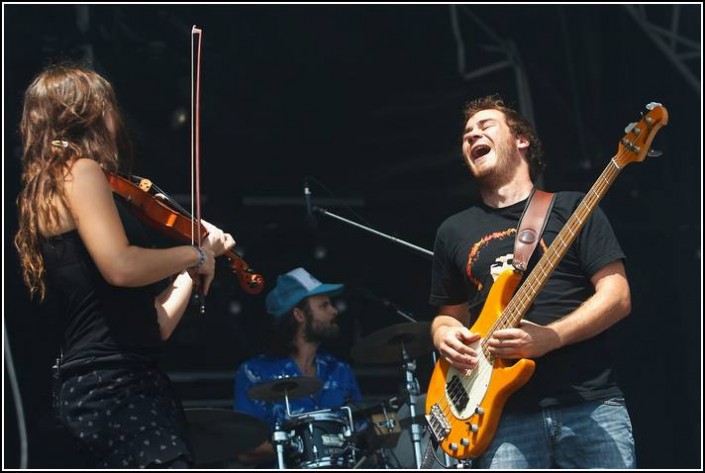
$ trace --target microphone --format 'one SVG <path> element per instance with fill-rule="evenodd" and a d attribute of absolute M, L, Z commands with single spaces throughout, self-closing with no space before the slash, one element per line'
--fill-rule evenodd
<path fill-rule="evenodd" d="M 305 178 L 304 183 L 304 193 L 306 209 L 306 220 L 308 224 L 312 228 L 316 228 L 316 220 L 313 211 L 312 203 L 311 198 L 311 193 L 308 182 L 308 178 Z"/>

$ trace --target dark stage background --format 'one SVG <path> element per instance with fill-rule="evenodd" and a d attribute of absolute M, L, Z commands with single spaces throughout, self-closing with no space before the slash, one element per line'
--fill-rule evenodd
<path fill-rule="evenodd" d="M 633 314 L 612 329 L 615 352 L 634 427 L 640 468 L 702 468 L 701 128 L 701 4 L 652 6 L 412 5 L 247 6 L 243 5 L 170 6 L 166 5 L 4 5 L 4 329 L 6 333 L 4 392 L 4 467 L 21 465 L 15 398 L 10 389 L 9 366 L 17 372 L 29 440 L 28 456 L 30 468 L 60 468 L 77 464 L 63 436 L 54 429 L 49 410 L 49 369 L 58 344 L 53 322 L 42 317 L 23 289 L 11 238 L 15 234 L 20 151 L 17 129 L 22 91 L 44 64 L 62 59 L 92 59 L 95 68 L 114 82 L 138 150 L 135 173 L 148 177 L 177 198 L 189 195 L 189 123 L 190 33 L 192 24 L 204 28 L 203 75 L 203 216 L 235 235 L 246 261 L 266 278 L 268 290 L 279 274 L 301 265 L 326 282 L 345 282 L 349 289 L 341 299 L 343 338 L 330 350 L 353 363 L 365 395 L 382 398 L 398 395 L 402 377 L 397 365 L 363 365 L 349 358 L 356 341 L 380 328 L 405 321 L 382 298 L 424 322 L 434 314 L 427 302 L 431 260 L 412 250 L 334 219 L 319 217 L 316 229 L 305 223 L 303 180 L 310 175 L 314 203 L 344 217 L 430 250 L 439 222 L 476 199 L 476 189 L 459 155 L 463 102 L 497 91 L 531 115 L 544 144 L 549 167 L 543 180 L 545 190 L 587 190 L 616 151 L 625 128 L 651 100 L 663 103 L 670 112 L 670 124 L 659 132 L 653 145 L 665 154 L 627 167 L 602 203 L 628 255 L 627 268 L 633 292 Z M 191 308 L 168 344 L 165 363 L 187 406 L 231 407 L 233 373 L 242 360 L 258 352 L 265 337 L 264 295 L 247 296 L 222 266 L 203 318 Z M 424 392 L 431 366 L 430 355 L 419 360 L 419 380 Z"/>

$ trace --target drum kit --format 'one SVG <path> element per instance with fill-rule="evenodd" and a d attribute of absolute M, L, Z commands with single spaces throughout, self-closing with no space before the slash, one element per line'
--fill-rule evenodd
<path fill-rule="evenodd" d="M 186 414 L 197 464 L 206 464 L 231 459 L 240 454 L 248 452 L 268 439 L 276 448 L 278 469 L 310 469 L 325 468 L 345 469 L 364 468 L 419 468 L 428 466 L 424 460 L 422 449 L 429 456 L 429 439 L 423 414 L 423 401 L 416 376 L 416 359 L 433 351 L 430 336 L 430 323 L 401 323 L 380 330 L 360 340 L 352 350 L 352 356 L 357 362 L 377 364 L 399 363 L 404 374 L 404 387 L 402 397 L 383 401 L 358 401 L 337 409 L 328 409 L 293 415 L 289 409 L 289 400 L 308 396 L 319 391 L 323 383 L 319 378 L 305 376 L 282 378 L 260 383 L 250 389 L 249 394 L 253 400 L 286 402 L 288 418 L 271 433 L 263 420 L 237 412 L 213 409 L 187 409 Z M 450 464 L 447 457 L 439 466 L 447 468 Z M 437 459 L 440 449 L 432 451 Z"/>

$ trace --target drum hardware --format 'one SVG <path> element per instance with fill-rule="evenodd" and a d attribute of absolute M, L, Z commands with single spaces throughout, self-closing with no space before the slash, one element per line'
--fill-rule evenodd
<path fill-rule="evenodd" d="M 393 468 L 400 465 L 389 462 L 387 450 L 396 447 L 401 431 L 396 411 L 400 408 L 397 397 L 392 398 L 383 400 L 378 398 L 350 401 L 349 405 L 352 410 L 353 419 L 362 429 L 358 429 L 352 443 L 359 459 L 357 464 L 352 468 Z"/>
<path fill-rule="evenodd" d="M 291 416 L 289 399 L 296 399 L 314 394 L 320 390 L 324 382 L 317 377 L 301 376 L 297 377 L 283 377 L 268 381 L 258 383 L 251 388 L 248 392 L 249 398 L 262 401 L 285 401 L 287 415 Z"/>
<path fill-rule="evenodd" d="M 404 391 L 409 404 L 411 423 L 411 436 L 414 452 L 415 464 L 418 469 L 421 465 L 422 460 L 421 449 L 421 432 L 424 424 L 418 421 L 416 414 L 416 400 L 419 393 L 419 387 L 416 375 L 416 358 L 431 352 L 433 348 L 430 338 L 430 322 L 417 322 L 415 323 L 403 323 L 390 326 L 380 330 L 362 339 L 353 349 L 352 355 L 355 360 L 365 363 L 380 363 L 401 362 L 401 367 L 404 374 Z"/>
<path fill-rule="evenodd" d="M 409 404 L 411 423 L 411 434 L 417 468 L 420 468 L 422 463 L 421 448 L 421 433 L 422 425 L 418 422 L 416 414 L 416 401 L 419 394 L 419 388 L 418 381 L 416 377 L 416 361 L 412 359 L 408 356 L 404 342 L 401 342 L 402 370 L 404 371 L 406 383 L 406 389 Z"/>
<path fill-rule="evenodd" d="M 379 398 L 364 399 L 356 401 L 349 401 L 348 405 L 351 406 L 353 418 L 356 420 L 367 419 L 371 414 L 376 414 L 385 409 L 389 410 L 390 409 L 394 411 L 399 409 L 400 405 L 397 397 L 388 398 L 383 400 Z"/>
<path fill-rule="evenodd" d="M 291 413 L 290 400 L 307 396 L 318 392 L 323 384 L 321 379 L 313 377 L 301 376 L 297 377 L 284 377 L 256 384 L 247 393 L 252 399 L 271 402 L 284 400 L 286 407 L 286 419 L 276 424 L 271 440 L 275 447 L 277 456 L 277 465 L 279 469 L 286 469 L 288 464 L 294 468 L 304 469 L 315 468 L 349 468 L 355 461 L 355 451 L 352 441 L 354 430 L 353 412 L 350 407 L 344 406 L 334 411 L 330 409 L 314 411 L 295 415 Z"/>
<path fill-rule="evenodd" d="M 286 469 L 286 456 L 292 454 L 292 446 L 296 448 L 302 453 L 310 454 L 317 458 L 319 454 L 319 448 L 314 442 L 311 446 L 311 452 L 305 449 L 303 441 L 291 427 L 292 421 L 298 425 L 307 422 L 313 422 L 320 413 L 330 411 L 321 411 L 311 412 L 296 416 L 291 415 L 290 399 L 296 399 L 314 394 L 320 390 L 323 384 L 321 379 L 314 377 L 300 376 L 298 377 L 284 377 L 258 383 L 249 390 L 248 394 L 252 399 L 271 402 L 284 400 L 286 407 L 287 418 L 285 426 L 278 422 L 272 435 L 272 442 L 275 446 L 277 457 L 277 464 L 279 469 Z M 330 437 L 323 438 L 326 434 L 321 434 L 320 445 L 330 449 L 331 442 L 336 442 Z M 311 437 L 314 435 L 312 423 L 308 425 Z M 353 434 L 349 428 L 345 434 L 348 438 Z M 349 409 L 348 417 L 352 426 L 352 415 Z"/>
<path fill-rule="evenodd" d="M 272 438 L 272 442 L 275 446 L 277 457 L 277 461 L 278 469 L 286 469 L 286 466 L 284 454 L 284 446 L 288 443 L 289 439 L 288 433 L 284 431 L 279 423 L 276 423 Z"/>
<path fill-rule="evenodd" d="M 371 414 L 369 418 L 371 423 L 370 440 L 370 444 L 371 448 L 392 448 L 396 445 L 401 434 L 401 425 L 398 420 L 396 411 L 389 410 L 384 403 L 380 406 L 383 412 Z"/>
<path fill-rule="evenodd" d="M 351 408 L 345 406 L 335 410 L 330 409 L 308 412 L 297 415 L 289 416 L 285 424 L 277 429 L 279 436 L 278 449 L 279 469 L 285 468 L 285 454 L 290 464 L 295 468 L 303 469 L 320 468 L 349 468 L 355 463 L 355 450 L 351 440 L 354 432 L 354 426 Z M 343 411 L 347 411 L 347 415 L 341 415 Z"/>

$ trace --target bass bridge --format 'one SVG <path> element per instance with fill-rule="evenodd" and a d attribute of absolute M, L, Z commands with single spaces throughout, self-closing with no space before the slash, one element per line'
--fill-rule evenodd
<path fill-rule="evenodd" d="M 448 420 L 437 403 L 430 408 L 429 414 L 425 415 L 426 420 L 430 428 L 432 433 L 439 443 L 447 437 L 451 430 L 451 426 Z"/>

